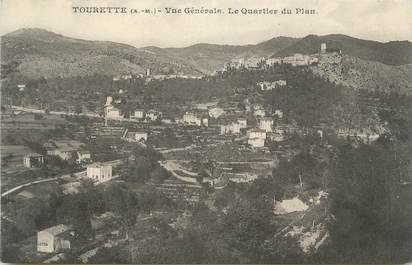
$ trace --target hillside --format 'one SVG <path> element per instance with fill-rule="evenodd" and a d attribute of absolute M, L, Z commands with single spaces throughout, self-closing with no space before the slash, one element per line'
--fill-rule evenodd
<path fill-rule="evenodd" d="M 324 55 L 317 66 L 311 66 L 311 70 L 317 75 L 324 77 L 333 82 L 342 84 L 346 86 L 358 89 L 363 89 L 371 91 L 382 91 L 386 92 L 391 91 L 395 91 L 406 94 L 412 94 L 412 64 L 395 66 L 387 65 L 377 62 L 360 59 L 355 57 L 346 55 L 340 56 L 339 55 Z"/>
<path fill-rule="evenodd" d="M 41 76 L 50 77 L 60 76 L 64 77 L 80 75 L 81 76 L 92 75 L 95 73 L 106 74 L 110 75 L 132 73 L 136 74 L 140 73 L 144 73 L 145 69 L 150 68 L 153 73 L 178 73 L 196 75 L 200 75 L 200 72 L 186 65 L 169 61 L 150 53 L 137 49 L 133 46 L 111 42 L 97 41 L 88 41 L 70 38 L 41 29 L 21 29 L 3 36 L 1 42 L 1 56 L 2 64 L 9 64 L 12 62 L 18 62 L 17 70 L 25 76 L 32 77 L 37 77 Z"/>
<path fill-rule="evenodd" d="M 309 54 L 318 53 L 321 43 L 326 43 L 329 50 L 340 50 L 345 54 L 365 60 L 375 61 L 390 65 L 395 65 L 412 64 L 412 43 L 408 41 L 396 41 L 384 43 L 354 38 L 348 36 L 335 34 L 336 35 L 328 35 L 322 36 L 310 35 L 291 45 L 279 52 L 275 54 L 275 57 L 282 57 L 292 55 L 295 53 Z"/>
<path fill-rule="evenodd" d="M 118 43 L 102 41 L 89 41 L 71 38 L 42 29 L 28 28 L 18 30 L 7 34 L 2 37 L 2 64 L 7 66 L 9 64 L 17 65 L 17 70 L 23 75 L 29 77 L 37 77 L 41 76 L 50 77 L 86 76 L 96 73 L 112 75 L 131 73 L 137 74 L 142 73 L 149 67 L 154 74 L 181 74 L 198 76 L 204 74 L 209 74 L 216 70 L 221 68 L 234 58 L 238 57 L 269 56 L 298 41 L 299 39 L 279 37 L 254 45 L 235 46 L 231 45 L 197 44 L 183 48 L 163 48 L 153 47 L 136 48 L 132 46 Z"/>
<path fill-rule="evenodd" d="M 408 41 L 383 43 L 357 39 L 342 35 L 332 35 L 320 36 L 310 35 L 302 39 L 285 37 L 278 37 L 253 45 L 219 45 L 202 43 L 183 48 L 159 48 L 154 46 L 141 48 L 136 48 L 132 46 L 108 41 L 89 41 L 71 38 L 41 29 L 30 28 L 15 31 L 2 36 L 1 45 L 2 73 L 17 72 L 29 78 L 46 77 L 53 77 L 88 76 L 96 73 L 111 75 L 134 73 L 135 74 L 144 73 L 146 69 L 150 67 L 152 74 L 180 74 L 198 76 L 211 73 L 222 68 L 234 58 L 285 56 L 295 53 L 309 54 L 318 52 L 321 43 L 326 42 L 329 49 L 340 49 L 346 55 L 370 61 L 376 61 L 388 65 L 400 65 L 412 63 L 412 44 Z"/>

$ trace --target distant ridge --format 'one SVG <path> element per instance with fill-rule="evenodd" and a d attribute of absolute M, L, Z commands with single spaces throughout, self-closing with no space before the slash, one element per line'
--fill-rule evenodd
<path fill-rule="evenodd" d="M 59 76 L 63 77 L 92 75 L 96 73 L 111 75 L 134 73 L 133 74 L 144 73 L 147 68 L 151 69 L 153 73 L 168 73 L 195 75 L 198 76 L 203 74 L 195 69 L 182 63 L 172 62 L 154 54 L 149 54 L 130 45 L 106 41 L 91 41 L 71 38 L 41 29 L 21 29 L 4 35 L 1 40 L 1 58 L 2 64 L 7 64 L 11 62 L 18 62 L 18 70 L 22 75 L 30 77 L 54 77 Z"/>
<path fill-rule="evenodd" d="M 285 56 L 297 53 L 309 54 L 318 52 L 321 43 L 325 42 L 329 49 L 338 49 L 348 55 L 365 60 L 380 62 L 389 65 L 412 64 L 412 43 L 405 41 L 395 41 L 384 43 L 358 39 L 343 35 L 336 34 L 323 36 L 309 35 L 303 38 L 276 37 L 257 44 L 243 45 L 221 45 L 201 43 L 182 48 L 161 48 L 153 46 L 137 48 L 130 45 L 106 41 L 93 41 L 71 38 L 42 29 L 36 28 L 23 28 L 4 35 L 1 40 L 1 61 L 3 65 L 12 64 L 20 74 L 28 77 L 85 76 L 97 73 L 110 75 L 127 74 L 131 73 L 135 74 L 144 73 L 146 69 L 150 67 L 152 74 L 178 74 L 198 76 L 211 73 L 223 67 L 234 58 Z"/>

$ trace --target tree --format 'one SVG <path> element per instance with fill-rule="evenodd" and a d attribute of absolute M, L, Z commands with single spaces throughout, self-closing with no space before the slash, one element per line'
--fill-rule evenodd
<path fill-rule="evenodd" d="M 328 256 L 329 261 L 341 263 L 351 262 L 360 263 L 380 262 L 403 263 L 409 258 L 404 251 L 399 249 L 400 243 L 405 244 L 410 241 L 412 229 L 402 221 L 406 218 L 404 212 L 410 212 L 411 206 L 407 199 L 401 197 L 400 185 L 397 172 L 399 166 L 396 162 L 392 146 L 383 146 L 379 143 L 371 145 L 362 144 L 356 149 L 348 143 L 340 147 L 337 157 L 333 165 L 332 174 L 332 185 L 330 200 L 330 210 L 336 219 L 329 228 L 332 243 L 325 253 L 330 249 L 334 256 Z"/>
<path fill-rule="evenodd" d="M 249 262 L 260 262 L 263 252 L 263 244 L 274 232 L 274 227 L 270 220 L 273 214 L 272 200 L 268 200 L 263 197 L 253 199 L 253 200 L 240 197 L 230 202 L 227 209 L 227 213 L 223 221 L 222 232 L 227 239 L 229 244 L 242 253 Z"/>
<path fill-rule="evenodd" d="M 150 177 L 154 183 L 163 183 L 166 179 L 170 178 L 170 173 L 163 168 L 161 167 L 157 167 L 150 173 Z"/>

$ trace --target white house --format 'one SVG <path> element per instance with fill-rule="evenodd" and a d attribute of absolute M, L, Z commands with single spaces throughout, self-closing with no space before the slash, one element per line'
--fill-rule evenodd
<path fill-rule="evenodd" d="M 53 253 L 58 252 L 64 249 L 70 249 L 70 228 L 65 225 L 61 224 L 46 229 L 38 232 L 37 235 L 37 252 Z"/>
<path fill-rule="evenodd" d="M 139 109 L 135 110 L 133 115 L 132 118 L 140 119 L 144 119 L 144 110 L 142 109 Z"/>
<path fill-rule="evenodd" d="M 201 119 L 197 117 L 198 116 L 191 112 L 186 112 L 183 116 L 183 123 L 193 125 L 201 126 Z"/>
<path fill-rule="evenodd" d="M 269 117 L 264 117 L 259 120 L 259 128 L 267 132 L 272 132 L 273 123 L 273 119 Z"/>
<path fill-rule="evenodd" d="M 322 54 L 326 53 L 327 49 L 327 47 L 326 43 L 321 43 L 320 52 Z"/>
<path fill-rule="evenodd" d="M 259 129 L 254 128 L 254 129 L 249 130 L 247 133 L 249 139 L 257 138 L 266 139 L 266 131 Z"/>
<path fill-rule="evenodd" d="M 112 105 L 113 101 L 113 99 L 110 95 L 108 98 L 107 96 L 106 102 L 104 106 L 104 114 L 105 118 L 110 119 L 119 119 L 123 117 L 120 114 L 120 110 Z"/>
<path fill-rule="evenodd" d="M 120 110 L 112 105 L 107 105 L 109 106 L 105 106 L 105 117 L 108 119 L 118 119 L 122 118 L 121 113 L 120 115 Z"/>
<path fill-rule="evenodd" d="M 265 130 L 257 129 L 252 129 L 247 132 L 248 138 L 248 144 L 252 146 L 253 147 L 259 148 L 264 146 L 265 141 L 266 137 L 266 132 Z"/>
<path fill-rule="evenodd" d="M 200 117 L 194 113 L 192 112 L 187 112 L 183 115 L 182 122 L 185 124 L 191 125 L 202 126 L 208 127 L 208 118 L 206 117 Z"/>
<path fill-rule="evenodd" d="M 269 81 L 258 82 L 257 85 L 259 85 L 261 90 L 265 91 L 269 91 L 277 87 L 285 86 L 287 84 L 285 80 L 276 80 L 278 81 L 268 82 Z"/>
<path fill-rule="evenodd" d="M 108 181 L 112 178 L 112 166 L 108 165 L 105 165 L 101 163 L 96 163 L 89 165 L 87 168 L 87 177 L 98 183 L 102 183 Z"/>
<path fill-rule="evenodd" d="M 33 154 L 29 154 L 23 157 L 23 162 L 24 166 L 28 168 L 32 168 L 39 167 L 44 164 L 44 156 L 36 153 L 31 153 Z"/>
<path fill-rule="evenodd" d="M 131 132 L 129 133 L 134 134 L 134 140 L 137 142 L 143 141 L 147 141 L 148 137 L 148 136 L 147 132 Z"/>
<path fill-rule="evenodd" d="M 91 155 L 90 151 L 84 150 L 79 150 L 81 151 L 77 151 L 77 162 L 79 163 L 86 162 L 91 160 Z"/>

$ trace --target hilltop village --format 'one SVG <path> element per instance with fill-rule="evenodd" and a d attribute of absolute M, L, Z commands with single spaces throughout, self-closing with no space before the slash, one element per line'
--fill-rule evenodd
<path fill-rule="evenodd" d="M 369 156 L 368 150 L 378 142 L 402 136 L 402 126 L 393 131 L 394 121 L 381 114 L 397 105 L 388 100 L 389 96 L 356 89 L 344 89 L 339 82 L 332 82 L 314 74 L 318 64 L 340 64 L 341 51 L 329 50 L 324 42 L 317 53 L 309 55 L 300 54 L 279 58 L 235 58 L 211 75 L 202 77 L 176 74 L 156 75 L 149 68 L 141 76 L 125 73 L 121 75 L 26 80 L 10 79 L 2 87 L 2 246 L 7 258 L 15 262 L 147 263 L 240 262 L 316 262 L 320 255 L 327 260 L 328 246 L 338 236 L 329 230 L 336 218 L 334 190 L 335 166 L 348 161 L 338 155 L 346 152 L 356 155 L 357 150 L 366 150 L 359 158 L 360 163 Z M 399 173 L 397 184 L 411 182 L 407 173 Z M 281 254 L 278 249 L 290 249 Z"/>

